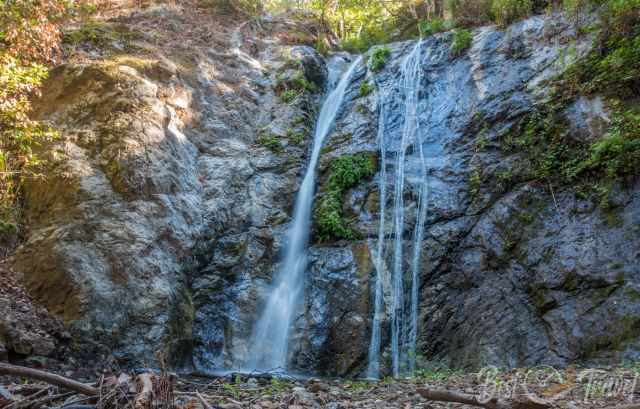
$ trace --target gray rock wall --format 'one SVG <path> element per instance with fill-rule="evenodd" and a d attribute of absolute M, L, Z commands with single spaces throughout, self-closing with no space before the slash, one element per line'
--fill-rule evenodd
<path fill-rule="evenodd" d="M 310 148 L 308 134 L 323 93 L 311 91 L 288 103 L 278 96 L 280 86 L 297 74 L 294 59 L 310 81 L 321 90 L 327 73 L 322 59 L 310 47 L 291 49 L 272 32 L 254 34 L 264 42 L 250 54 L 228 43 L 229 53 L 199 51 L 195 67 L 185 68 L 156 57 L 149 64 L 103 61 L 57 69 L 37 113 L 62 130 L 57 157 L 46 181 L 36 181 L 27 187 L 28 239 L 15 257 L 15 268 L 24 274 L 31 293 L 64 321 L 77 341 L 76 351 L 113 357 L 128 363 L 152 362 L 161 352 L 176 366 L 206 372 L 237 368 L 246 356 L 252 326 L 278 265 L 298 183 Z M 419 121 L 428 164 L 428 218 L 422 248 L 419 360 L 439 360 L 453 366 L 564 364 L 575 361 L 623 359 L 637 357 L 640 274 L 640 198 L 637 186 L 615 192 L 615 221 L 590 201 L 576 198 L 570 187 L 552 192 L 542 183 L 520 183 L 506 190 L 486 182 L 475 188 L 470 181 L 479 167 L 490 181 L 500 171 L 518 167 L 518 157 L 500 152 L 498 135 L 543 100 L 544 83 L 590 49 L 590 37 L 575 41 L 572 27 L 559 16 L 531 18 L 502 31 L 490 26 L 475 31 L 471 49 L 456 57 L 451 52 L 451 33 L 429 37 L 422 45 Z M 304 301 L 292 332 L 291 370 L 332 375 L 359 375 L 366 364 L 373 309 L 374 267 L 380 197 L 379 174 L 345 193 L 343 210 L 359 240 L 312 244 Z M 331 159 L 346 154 L 378 151 L 377 133 L 380 93 L 391 95 L 387 148 L 390 158 L 397 154 L 397 136 L 404 121 L 398 67 L 414 42 L 390 44 L 391 56 L 384 70 L 374 74 L 363 64 L 353 78 L 344 108 L 321 158 L 320 183 L 325 183 Z M 606 104 L 586 97 L 566 112 L 580 138 L 598 138 L 608 124 Z M 405 197 L 407 233 L 416 221 L 417 146 L 408 148 Z M 365 98 L 358 95 L 362 80 L 375 85 L 376 91 Z M 387 345 L 388 319 L 383 320 L 383 345 Z M 386 309 L 390 303 L 389 282 L 384 282 Z M 484 149 L 477 149 L 477 140 L 482 133 Z M 411 238 L 408 232 L 405 247 L 410 248 Z M 570 43 L 576 52 L 565 52 Z"/>

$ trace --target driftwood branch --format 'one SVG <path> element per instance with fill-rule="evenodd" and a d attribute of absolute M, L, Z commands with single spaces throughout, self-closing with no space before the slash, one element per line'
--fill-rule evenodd
<path fill-rule="evenodd" d="M 486 400 L 481 399 L 477 396 L 473 395 L 438 389 L 427 389 L 424 388 L 416 390 L 419 395 L 429 400 L 443 402 L 454 403 L 458 403 L 490 409 L 547 409 L 552 407 L 550 403 L 531 396 L 522 396 L 508 400 L 493 398 Z"/>
<path fill-rule="evenodd" d="M 8 364 L 4 363 L 0 363 L 0 375 L 6 375 L 33 379 L 41 381 L 89 396 L 96 396 L 100 393 L 97 388 L 62 376 L 39 370 L 25 367 Z"/>
<path fill-rule="evenodd" d="M 204 398 L 200 393 L 199 391 L 196 391 L 196 395 L 198 398 L 201 404 L 203 405 L 204 409 L 212 409 L 212 407 Z"/>

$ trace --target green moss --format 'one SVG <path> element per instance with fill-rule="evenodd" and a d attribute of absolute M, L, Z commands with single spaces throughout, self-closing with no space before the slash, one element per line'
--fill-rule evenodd
<path fill-rule="evenodd" d="M 258 143 L 263 146 L 275 153 L 283 152 L 283 147 L 277 135 L 271 134 L 262 131 L 258 139 Z"/>
<path fill-rule="evenodd" d="M 601 173 L 609 179 L 613 180 L 634 174 L 637 170 L 637 164 L 640 160 L 640 112 L 629 109 L 624 109 L 620 103 L 614 103 L 612 125 L 606 135 L 601 139 L 593 143 L 589 148 L 588 156 L 574 167 L 573 174 L 578 174 L 588 171 Z"/>
<path fill-rule="evenodd" d="M 474 199 L 478 197 L 483 180 L 482 172 L 481 169 L 476 167 L 472 171 L 469 177 L 468 183 L 470 190 L 471 195 Z"/>
<path fill-rule="evenodd" d="M 456 56 L 460 55 L 471 46 L 473 38 L 472 32 L 466 29 L 456 29 L 453 34 L 453 41 L 451 49 L 453 54 Z"/>
<path fill-rule="evenodd" d="M 625 296 L 633 301 L 640 301 L 640 292 L 630 287 L 626 287 L 624 291 Z"/>
<path fill-rule="evenodd" d="M 290 89 L 291 90 L 286 90 L 281 93 L 280 97 L 282 101 L 283 102 L 287 104 L 291 103 L 297 99 L 300 95 L 298 91 Z"/>
<path fill-rule="evenodd" d="M 604 335 L 597 337 L 586 344 L 583 350 L 583 354 L 587 357 L 592 356 L 602 350 L 612 349 L 619 351 L 623 350 L 628 343 L 633 340 L 636 339 L 638 331 L 640 328 L 640 317 L 633 315 L 625 315 L 618 318 L 611 326 L 611 331 Z"/>
<path fill-rule="evenodd" d="M 300 145 L 304 142 L 307 137 L 307 133 L 303 131 L 296 131 L 292 128 L 287 129 L 287 137 L 290 141 L 292 143 L 296 145 Z"/>
<path fill-rule="evenodd" d="M 343 202 L 343 196 L 347 189 L 354 187 L 363 180 L 370 177 L 375 173 L 377 166 L 375 154 L 365 152 L 353 155 L 345 155 L 332 160 L 326 184 L 321 190 L 321 198 L 315 212 L 315 217 L 318 235 L 321 241 L 328 241 L 332 239 L 344 239 L 351 240 L 355 238 L 355 234 L 349 225 L 348 221 L 344 219 L 342 210 Z"/>
<path fill-rule="evenodd" d="M 127 47 L 131 41 L 135 39 L 135 34 L 124 24 L 114 24 L 98 22 L 88 22 L 76 30 L 70 31 L 64 34 L 63 39 L 64 44 L 70 45 L 91 44 L 97 47 L 104 47 L 113 42 L 122 42 Z"/>
<path fill-rule="evenodd" d="M 372 71 L 377 72 L 382 70 L 386 65 L 386 63 L 391 54 L 390 49 L 386 47 L 380 47 L 375 49 L 371 55 L 370 60 L 370 67 Z"/>
<path fill-rule="evenodd" d="M 0 220 L 0 234 L 13 234 L 17 232 L 17 227 L 15 223 L 4 221 L 6 220 Z"/>
<path fill-rule="evenodd" d="M 373 92 L 374 88 L 374 86 L 370 83 L 366 81 L 363 81 L 360 86 L 359 91 L 359 92 L 360 97 L 365 97 L 369 95 Z"/>

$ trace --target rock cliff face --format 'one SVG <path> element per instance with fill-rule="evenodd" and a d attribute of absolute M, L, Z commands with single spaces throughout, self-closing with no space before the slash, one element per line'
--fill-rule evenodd
<path fill-rule="evenodd" d="M 47 181 L 35 181 L 27 187 L 28 239 L 15 257 L 14 268 L 24 274 L 30 293 L 66 322 L 79 352 L 112 356 L 127 363 L 153 361 L 160 354 L 170 358 L 172 365 L 207 372 L 233 368 L 246 357 L 251 330 L 278 266 L 298 184 L 310 146 L 310 133 L 323 91 L 335 78 L 327 77 L 327 65 L 343 65 L 351 57 L 339 54 L 326 61 L 310 47 L 292 44 L 289 37 L 297 29 L 275 18 L 228 33 L 228 42 L 214 47 L 201 44 L 188 58 L 123 52 L 88 62 L 67 64 L 54 71 L 37 114 L 60 129 L 62 137 Z M 614 216 L 584 199 L 578 199 L 570 187 L 555 190 L 537 180 L 504 187 L 496 182 L 499 173 L 519 167 L 519 156 L 499 150 L 500 138 L 520 117 L 545 101 L 545 81 L 564 71 L 569 60 L 586 54 L 592 41 L 587 37 L 576 39 L 572 54 L 564 51 L 576 33 L 561 16 L 534 17 L 501 31 L 493 26 L 476 30 L 471 48 L 459 56 L 452 55 L 450 32 L 423 40 L 418 115 L 428 167 L 428 209 L 421 264 L 419 354 L 425 360 L 441 360 L 453 366 L 564 364 L 575 361 L 637 358 L 640 299 L 640 191 L 637 185 L 613 192 Z M 293 331 L 290 351 L 293 370 L 333 375 L 360 375 L 366 363 L 373 311 L 374 252 L 378 228 L 381 183 L 379 173 L 345 193 L 343 212 L 356 233 L 354 241 L 317 242 L 310 248 L 305 298 Z M 364 63 L 352 80 L 344 108 L 321 158 L 320 181 L 325 184 L 331 161 L 346 154 L 378 152 L 379 101 L 383 93 L 392 101 L 385 125 L 387 155 L 396 155 L 403 110 L 398 78 L 400 63 L 415 43 L 390 44 L 391 55 L 383 71 L 373 72 Z M 577 137 L 594 139 L 602 136 L 610 121 L 605 103 L 600 98 L 584 97 L 565 111 Z M 405 196 L 408 246 L 416 219 L 416 146 L 408 148 Z M 375 92 L 361 97 L 362 81 L 374 84 Z M 141 19 L 172 18 L 165 13 L 137 16 Z M 388 333 L 388 319 L 383 319 L 383 335 Z"/>

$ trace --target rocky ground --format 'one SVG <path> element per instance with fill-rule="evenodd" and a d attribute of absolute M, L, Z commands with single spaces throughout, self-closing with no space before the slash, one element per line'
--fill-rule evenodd
<path fill-rule="evenodd" d="M 46 357 L 52 355 L 57 346 L 60 346 L 61 341 L 68 338 L 68 334 L 64 330 L 62 323 L 50 315 L 46 309 L 34 303 L 32 298 L 28 295 L 19 280 L 19 275 L 10 269 L 6 260 L 0 260 L 0 313 L 2 317 L 0 321 L 0 362 L 9 359 L 22 361 L 31 366 L 37 367 L 46 365 Z"/>
<path fill-rule="evenodd" d="M 637 383 L 639 367 L 601 369 L 579 369 L 571 368 L 561 371 L 543 368 L 505 372 L 489 369 L 476 373 L 459 373 L 446 370 L 423 371 L 416 378 L 399 380 L 387 379 L 376 382 L 364 381 L 274 378 L 262 376 L 231 375 L 221 378 L 207 378 L 160 376 L 158 382 L 154 381 L 154 393 L 150 403 L 150 407 L 201 408 L 206 404 L 212 409 L 273 409 L 288 408 L 292 409 L 315 408 L 339 409 L 354 408 L 456 408 L 471 407 L 456 403 L 435 402 L 424 398 L 425 390 L 448 390 L 459 394 L 464 393 L 487 399 L 494 397 L 504 401 L 529 394 L 543 404 L 537 408 L 638 408 L 633 404 L 640 399 Z M 71 394 L 61 394 L 59 390 L 38 384 L 32 384 L 4 378 L 4 394 L 14 400 L 12 408 L 28 406 L 36 400 L 41 401 L 48 396 L 50 400 L 47 405 L 53 407 L 68 407 L 83 403 L 85 409 L 110 406 L 106 402 L 109 393 L 104 393 L 101 398 L 84 398 Z M 106 372 L 99 379 L 104 391 L 110 385 L 120 382 L 130 382 L 135 375 L 121 375 L 117 378 Z M 162 389 L 163 379 L 170 379 L 174 387 Z"/>

